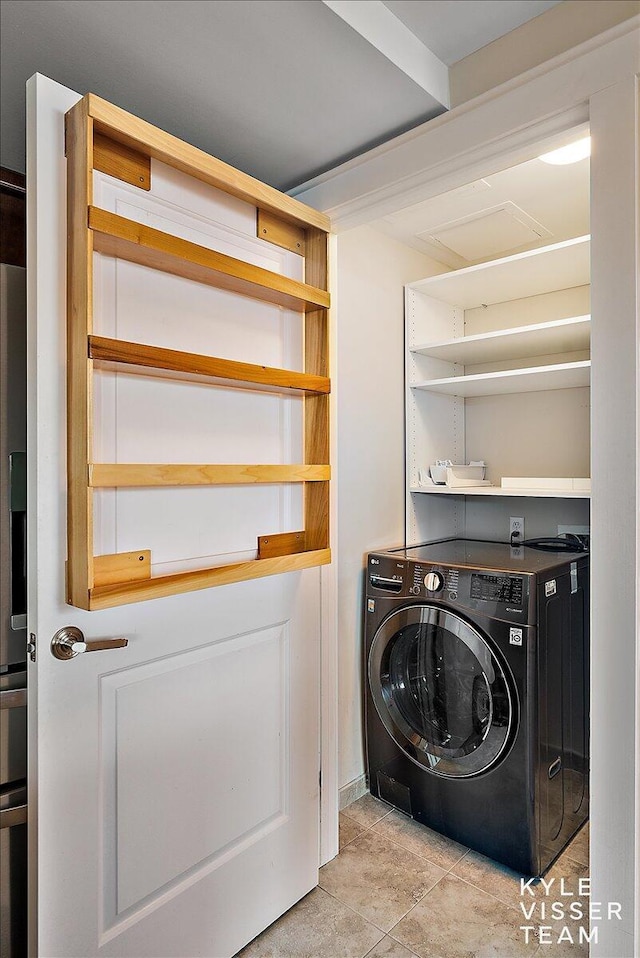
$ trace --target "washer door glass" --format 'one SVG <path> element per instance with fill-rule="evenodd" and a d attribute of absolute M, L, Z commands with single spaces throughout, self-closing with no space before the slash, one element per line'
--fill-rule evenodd
<path fill-rule="evenodd" d="M 485 771 L 498 761 L 512 740 L 511 731 L 515 724 L 515 698 L 501 664 L 485 637 L 464 620 L 452 612 L 430 605 L 413 605 L 394 612 L 383 622 L 373 640 L 369 657 L 369 683 L 375 705 L 383 723 L 401 749 L 414 761 L 436 774 L 447 777 L 469 777 Z"/>

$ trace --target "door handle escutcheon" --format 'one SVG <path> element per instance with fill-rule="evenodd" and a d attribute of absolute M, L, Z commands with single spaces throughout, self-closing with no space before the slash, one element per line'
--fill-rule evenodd
<path fill-rule="evenodd" d="M 127 637 L 118 637 L 90 640 L 86 640 L 83 633 L 79 628 L 72 626 L 67 626 L 56 632 L 51 641 L 51 651 L 53 656 L 61 660 L 68 660 L 82 653 L 126 647 L 128 643 Z"/>

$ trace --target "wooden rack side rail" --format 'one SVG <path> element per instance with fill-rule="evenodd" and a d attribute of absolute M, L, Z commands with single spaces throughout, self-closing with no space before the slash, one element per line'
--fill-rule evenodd
<path fill-rule="evenodd" d="M 177 378 L 192 377 L 199 382 L 220 380 L 227 381 L 250 388 L 270 387 L 276 389 L 295 390 L 313 393 L 330 393 L 330 380 L 324 376 L 317 376 L 290 370 L 241 362 L 105 337 L 91 335 L 88 339 L 88 357 L 111 368 L 123 365 L 131 367 L 131 371 L 170 379 L 174 373 Z"/>
<path fill-rule="evenodd" d="M 86 97 L 65 115 L 65 145 L 67 158 L 67 447 L 67 602 L 78 607 L 88 609 L 89 595 L 94 583 L 93 491 L 87 483 L 87 463 L 92 459 L 93 379 L 93 362 L 87 359 L 87 336 L 93 332 L 93 234 L 87 223 L 87 210 L 93 199 L 94 140 L 93 122 L 88 116 Z"/>
<path fill-rule="evenodd" d="M 305 395 L 304 402 L 304 458 L 307 463 L 327 463 L 331 462 L 330 449 L 330 414 L 329 395 L 325 394 Z M 330 499 L 330 483 L 314 483 L 305 485 L 304 504 L 305 530 L 307 549 L 323 549 L 329 547 Z M 326 308 L 306 311 L 304 321 L 304 368 L 308 374 L 329 376 L 329 317 Z M 317 231 L 312 234 L 308 230 L 305 257 L 306 280 L 325 290 L 329 288 L 328 262 L 328 234 Z"/>
<path fill-rule="evenodd" d="M 329 306 L 328 292 L 205 247 L 96 207 L 90 206 L 88 212 L 88 225 L 93 234 L 93 247 L 96 251 L 168 273 L 295 310 L 325 308 Z"/>
<path fill-rule="evenodd" d="M 68 487 L 67 535 L 68 539 L 67 602 L 82 609 L 100 609 L 329 563 L 329 440 L 328 235 L 329 218 L 89 93 L 66 114 L 68 261 L 67 344 Z M 93 463 L 93 364 L 103 368 L 125 368 L 137 375 L 190 379 L 238 388 L 300 390 L 304 408 L 304 462 L 298 465 L 125 464 Z M 303 313 L 304 370 L 296 372 L 93 336 L 93 252 L 99 252 Z M 94 556 L 93 516 L 94 488 L 110 486 L 231 484 L 263 482 L 304 483 L 304 529 L 294 533 L 276 533 L 258 538 L 257 558 L 227 566 L 151 578 L 149 550 L 108 556 Z M 148 192 L 152 187 L 152 158 L 255 206 L 257 237 L 304 256 L 305 283 L 273 272 L 95 207 L 92 174 L 98 170 Z"/>
<path fill-rule="evenodd" d="M 225 465 L 209 464 L 174 464 L 90 463 L 89 468 L 89 487 L 94 488 L 125 488 L 165 486 L 233 485 L 242 484 L 327 482 L 330 478 L 330 466 L 309 464 L 287 465 L 275 464 L 261 465 L 249 464 Z"/>

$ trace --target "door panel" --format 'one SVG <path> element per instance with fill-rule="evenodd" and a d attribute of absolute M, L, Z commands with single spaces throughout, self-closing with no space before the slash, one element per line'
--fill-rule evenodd
<path fill-rule="evenodd" d="M 302 398 L 227 388 L 104 371 L 98 366 L 95 373 L 95 461 L 132 462 L 282 463 L 302 461 Z M 96 311 L 94 332 L 108 337 L 283 368 L 302 369 L 302 322 L 298 313 L 113 258 L 95 254 Z M 257 535 L 303 528 L 302 488 L 293 486 L 257 485 L 253 487 L 220 487 L 99 490 L 96 494 L 97 555 L 151 548 L 154 575 L 254 558 Z M 95 202 L 105 209 L 270 270 L 304 280 L 303 258 L 255 237 L 255 207 L 197 183 L 191 178 L 155 161 L 152 165 L 152 190 L 149 194 L 94 171 Z"/>
<path fill-rule="evenodd" d="M 318 758 L 320 574 L 319 568 L 90 613 L 65 605 L 65 194 L 63 117 L 78 95 L 40 76 L 28 84 L 28 171 L 31 205 L 29 220 L 29 631 L 37 636 L 37 661 L 30 664 L 30 823 L 37 878 L 31 950 L 49 957 L 231 956 L 316 884 L 318 861 Z M 288 398 L 261 406 L 241 399 L 226 406 L 192 383 L 160 400 L 160 383 L 150 380 L 137 390 L 126 375 L 105 374 L 96 389 L 97 461 L 126 461 L 135 447 L 151 462 L 177 438 L 192 462 L 204 461 L 195 428 L 209 423 L 208 454 L 217 434 L 249 462 L 253 447 L 288 457 L 288 426 L 298 414 Z M 254 548 L 256 534 L 286 529 L 300 506 L 285 488 L 266 501 L 258 488 L 218 497 L 203 497 L 204 489 L 169 490 L 180 495 L 178 504 L 140 490 L 104 490 L 97 499 L 97 536 L 105 552 L 156 547 L 156 565 L 218 561 L 228 552 Z M 113 262 L 98 271 L 95 313 L 123 339 L 155 333 L 144 341 L 232 357 L 246 339 L 262 363 L 296 350 L 293 319 L 274 310 L 227 313 L 227 294 L 213 299 L 196 284 L 157 284 L 146 269 Z M 189 193 L 171 176 L 164 195 L 145 195 L 146 214 L 172 216 L 185 228 L 249 249 L 258 242 L 246 234 L 247 211 L 199 183 Z M 127 635 L 128 647 L 82 654 L 67 662 L 54 659 L 47 648 L 53 634 L 65 624 L 80 627 L 88 639 Z M 113 182 L 107 188 L 131 204 L 133 191 Z M 250 547 L 248 528 L 259 513 L 261 521 Z M 267 246 L 261 255 L 272 260 L 282 255 Z M 239 443 L 240 424 L 247 429 L 244 448 Z M 173 330 L 179 308 L 178 341 Z"/>
<path fill-rule="evenodd" d="M 242 842 L 255 841 L 286 814 L 289 796 L 286 786 L 289 746 L 287 730 L 289 667 L 287 628 L 276 626 L 184 653 L 101 678 L 104 797 L 111 796 L 105 823 L 115 841 L 117 915 L 161 891 L 190 872 L 217 863 L 223 853 L 232 854 Z M 184 814 L 190 791 L 206 798 Z M 151 808 L 148 801 L 149 789 L 154 799 Z"/>

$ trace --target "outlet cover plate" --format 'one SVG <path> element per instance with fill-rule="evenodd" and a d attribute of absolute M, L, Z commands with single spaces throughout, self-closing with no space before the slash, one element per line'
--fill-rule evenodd
<path fill-rule="evenodd" d="M 509 522 L 509 542 L 511 543 L 524 541 L 525 537 L 524 526 L 524 517 L 510 517 Z"/>

